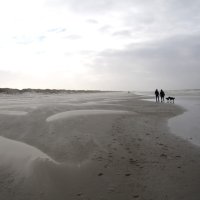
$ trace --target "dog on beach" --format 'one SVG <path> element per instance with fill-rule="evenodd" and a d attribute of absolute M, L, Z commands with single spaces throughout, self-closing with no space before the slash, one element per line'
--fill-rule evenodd
<path fill-rule="evenodd" d="M 174 103 L 175 97 L 170 97 L 170 96 L 166 98 L 167 102 L 170 103 Z"/>

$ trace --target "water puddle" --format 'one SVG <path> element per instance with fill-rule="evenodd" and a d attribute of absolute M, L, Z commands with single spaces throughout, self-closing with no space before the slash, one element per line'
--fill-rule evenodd
<path fill-rule="evenodd" d="M 180 97 L 182 98 L 178 100 L 178 104 L 184 107 L 187 111 L 181 115 L 175 117 L 170 119 L 169 120 L 168 124 L 171 129 L 171 132 L 178 136 L 179 136 L 187 140 L 196 145 L 200 146 L 200 106 L 199 101 L 200 103 L 200 97 Z"/>

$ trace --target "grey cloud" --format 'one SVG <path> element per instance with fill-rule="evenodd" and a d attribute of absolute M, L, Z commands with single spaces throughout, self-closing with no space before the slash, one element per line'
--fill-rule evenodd
<path fill-rule="evenodd" d="M 89 0 L 82 1 L 78 0 L 49 0 L 49 3 L 53 5 L 65 5 L 76 11 L 84 13 L 92 12 L 91 13 L 101 12 L 105 12 L 107 10 L 111 9 L 114 2 L 114 0 L 103 0 L 99 1 Z"/>
<path fill-rule="evenodd" d="M 112 30 L 112 26 L 110 25 L 105 25 L 101 27 L 100 26 L 99 31 L 103 33 L 104 31 L 104 33 L 109 32 Z"/>
<path fill-rule="evenodd" d="M 132 31 L 128 30 L 121 30 L 123 31 L 118 31 L 113 33 L 112 35 L 114 36 L 125 37 L 131 37 L 132 35 Z"/>
<path fill-rule="evenodd" d="M 114 10 L 124 10 L 126 13 L 127 9 L 127 8 L 134 7 L 132 8 L 137 7 L 143 5 L 149 6 L 158 1 L 154 0 L 151 1 L 147 0 L 122 0 L 124 1 L 118 0 L 100 0 L 102 1 L 86 0 L 83 1 L 79 0 L 48 0 L 48 4 L 54 6 L 65 6 L 77 12 L 83 13 L 86 14 L 94 14 L 92 15 L 107 13 L 107 12 L 111 12 Z"/>
<path fill-rule="evenodd" d="M 17 44 L 21 44 L 25 45 L 30 44 L 34 42 L 34 38 L 29 36 L 23 36 L 25 35 L 21 36 L 14 36 L 13 38 L 16 42 Z"/>
<path fill-rule="evenodd" d="M 42 35 L 38 37 L 39 42 L 40 41 L 44 41 L 46 38 L 46 36 Z"/>
<path fill-rule="evenodd" d="M 47 0 L 55 5 L 65 6 L 78 14 L 83 15 L 87 15 L 93 18 L 95 15 L 111 13 L 111 17 L 113 13 L 117 13 L 117 15 L 123 23 L 122 24 L 131 29 L 135 31 L 147 34 L 152 35 L 156 33 L 167 34 L 175 34 L 183 32 L 193 32 L 198 29 L 200 31 L 200 11 L 199 13 L 200 1 L 198 0 L 189 1 L 187 0 L 170 0 L 166 1 L 150 0 L 123 0 L 125 1 L 117 0 L 104 0 L 100 1 L 88 0 L 83 1 L 77 0 Z M 116 26 L 113 23 L 112 26 Z"/>
<path fill-rule="evenodd" d="M 59 33 L 67 31 L 66 30 L 66 28 L 51 28 L 53 29 L 49 29 L 48 32 L 52 32 Z"/>
<path fill-rule="evenodd" d="M 189 0 L 170 0 L 166 2 L 166 7 L 167 5 L 168 10 L 172 10 L 172 14 L 177 17 L 188 18 L 193 18 L 193 19 L 199 16 L 199 12 L 200 2 L 199 0 L 187 1 Z"/>
<path fill-rule="evenodd" d="M 79 52 L 81 55 L 86 56 L 92 56 L 96 55 L 96 51 L 87 50 L 83 50 Z"/>
<path fill-rule="evenodd" d="M 37 55 L 41 55 L 46 53 L 46 51 L 42 50 L 40 51 L 36 51 L 35 54 Z"/>
<path fill-rule="evenodd" d="M 77 40 L 82 38 L 82 36 L 74 34 L 73 34 L 66 36 L 63 38 L 73 40 Z"/>
<path fill-rule="evenodd" d="M 26 45 L 30 44 L 34 42 L 41 42 L 45 40 L 46 38 L 46 36 L 45 35 L 35 36 L 22 35 L 20 36 L 14 36 L 13 38 L 17 44 Z"/>
<path fill-rule="evenodd" d="M 127 82 L 134 87 L 137 82 L 144 87 L 153 87 L 160 84 L 168 88 L 179 87 L 194 87 L 200 83 L 199 80 L 200 69 L 199 65 L 200 61 L 200 35 L 200 14 L 199 10 L 200 6 L 200 0 L 194 0 L 191 1 L 187 0 L 134 0 L 104 0 L 100 1 L 88 0 L 83 1 L 79 0 L 48 0 L 55 5 L 61 6 L 65 6 L 79 15 L 82 16 L 86 15 L 86 18 L 95 19 L 95 15 L 99 15 L 108 19 L 106 23 L 99 18 L 98 25 L 101 26 L 98 30 L 102 33 L 109 34 L 112 36 L 132 36 L 138 38 L 140 42 L 144 39 L 148 39 L 149 42 L 139 44 L 135 43 L 131 44 L 122 50 L 111 50 L 100 53 L 96 58 L 91 68 L 93 71 L 94 75 L 106 80 L 112 80 L 113 85 L 119 84 L 123 85 Z M 115 15 L 119 20 L 120 24 L 115 24 Z M 97 23 L 91 20 L 89 23 Z M 113 19 L 109 20 L 109 16 Z"/>
<path fill-rule="evenodd" d="M 164 25 L 168 23 L 169 25 L 175 29 L 185 32 L 192 32 L 198 29 L 199 31 L 200 29 L 199 23 L 200 21 L 200 11 L 199 13 L 200 1 L 198 0 L 189 1 L 185 0 L 168 0 L 170 1 L 166 1 L 161 11 L 163 11 L 163 13 L 160 12 L 159 14 L 162 14 L 163 21 Z"/>
<path fill-rule="evenodd" d="M 49 29 L 48 32 L 56 32 L 60 29 L 56 28 L 51 28 L 53 29 Z"/>
<path fill-rule="evenodd" d="M 97 20 L 93 19 L 88 19 L 87 22 L 93 24 L 98 24 L 99 22 Z"/>
<path fill-rule="evenodd" d="M 171 20 L 194 19 L 196 18 L 198 21 L 200 13 L 199 14 L 200 0 L 194 0 L 190 1 L 186 0 L 170 0 L 166 1 L 150 0 L 152 1 L 146 0 L 103 0 L 99 1 L 89 0 L 80 1 L 82 0 L 48 0 L 47 2 L 51 5 L 55 6 L 56 5 L 65 6 L 71 8 L 72 10 L 87 14 L 88 13 L 96 14 L 104 12 L 121 11 L 128 15 L 130 15 L 138 20 L 143 21 L 147 23 L 153 22 L 156 18 L 161 18 L 165 17 Z M 128 21 L 131 21 L 130 17 Z"/>
<path fill-rule="evenodd" d="M 94 64 L 92 67 L 96 74 L 108 76 L 108 75 L 117 81 L 117 80 L 122 79 L 129 82 L 133 85 L 137 83 L 144 84 L 143 88 L 154 87 L 161 85 L 166 88 L 170 89 L 179 88 L 194 88 L 200 86 L 200 69 L 199 65 L 200 61 L 200 35 L 195 35 L 191 36 L 186 34 L 185 36 L 178 36 L 155 42 L 148 43 L 140 45 L 134 44 L 127 46 L 127 48 L 123 50 L 115 50 L 105 51 L 98 55 Z M 123 85 L 123 81 L 120 83 Z"/>

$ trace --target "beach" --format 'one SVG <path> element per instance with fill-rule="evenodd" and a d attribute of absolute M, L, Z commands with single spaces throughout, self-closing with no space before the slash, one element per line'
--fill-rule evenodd
<path fill-rule="evenodd" d="M 107 93 L 67 94 L 46 95 L 38 94 L 8 95 L 0 95 L 0 196 L 0 200 L 67 200 L 129 200 L 133 199 L 150 200 L 200 200 L 199 186 L 200 182 L 200 148 L 170 131 L 168 121 L 174 117 L 179 116 L 185 112 L 184 108 L 178 105 L 170 103 L 156 103 L 152 101 L 145 101 L 143 96 L 125 92 L 105 92 Z"/>

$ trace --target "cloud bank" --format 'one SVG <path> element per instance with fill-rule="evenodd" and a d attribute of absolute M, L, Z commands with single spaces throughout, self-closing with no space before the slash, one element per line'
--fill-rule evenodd
<path fill-rule="evenodd" d="M 200 82 L 198 62 L 199 64 L 199 51 L 200 15 L 199 11 L 200 1 L 198 0 L 189 1 L 185 0 L 170 0 L 166 1 L 162 0 L 123 0 L 105 0 L 99 1 L 87 0 L 83 1 L 79 0 L 31 0 L 28 2 L 24 0 L 15 1 L 11 0 L 0 2 L 0 22 L 1 26 L 0 51 L 1 56 L 0 65 L 0 83 L 1 87 L 23 87 L 79 89 L 129 90 L 153 90 L 158 87 L 169 89 L 197 88 Z"/>

